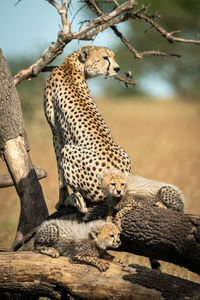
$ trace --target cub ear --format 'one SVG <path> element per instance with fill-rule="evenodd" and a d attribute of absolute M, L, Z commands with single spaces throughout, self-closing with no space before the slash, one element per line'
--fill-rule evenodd
<path fill-rule="evenodd" d="M 101 173 L 97 174 L 97 177 L 99 185 L 102 185 L 103 179 L 103 174 L 99 174 Z"/>
<path fill-rule="evenodd" d="M 81 62 L 84 63 L 89 55 L 90 51 L 89 52 L 89 47 L 85 46 L 84 46 L 80 49 L 80 53 L 79 57 L 78 57 Z"/>
<path fill-rule="evenodd" d="M 97 228 L 94 227 L 91 229 L 90 236 L 93 240 L 97 238 L 98 236 L 98 232 Z"/>

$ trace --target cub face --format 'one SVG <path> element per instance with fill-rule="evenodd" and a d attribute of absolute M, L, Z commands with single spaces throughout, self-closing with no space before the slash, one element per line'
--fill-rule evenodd
<path fill-rule="evenodd" d="M 110 222 L 111 223 L 106 223 L 103 225 L 93 227 L 90 234 L 91 237 L 94 241 L 96 245 L 99 249 L 105 250 L 109 248 L 118 248 L 120 245 L 121 244 L 120 239 L 120 232 L 118 228 L 114 224 Z"/>
<path fill-rule="evenodd" d="M 90 46 L 85 46 L 80 49 L 80 54 L 79 58 L 82 63 L 84 63 L 84 71 L 86 78 L 90 78 L 95 77 L 100 75 L 104 75 L 107 77 L 111 77 L 115 76 L 120 69 L 119 65 L 117 63 L 114 58 L 114 53 L 110 49 L 102 47 Z"/>
<path fill-rule="evenodd" d="M 111 169 L 109 170 L 108 170 L 102 174 L 98 174 L 97 179 L 98 177 L 100 188 L 101 186 L 102 191 L 107 198 L 120 198 L 126 194 L 127 190 L 127 174 L 121 172 L 121 171 L 115 169 Z"/>

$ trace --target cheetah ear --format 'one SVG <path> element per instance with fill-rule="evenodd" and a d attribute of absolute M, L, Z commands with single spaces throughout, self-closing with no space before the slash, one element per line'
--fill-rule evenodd
<path fill-rule="evenodd" d="M 85 46 L 80 49 L 80 53 L 79 57 L 78 57 L 81 62 L 84 63 L 89 55 L 89 47 Z"/>
<path fill-rule="evenodd" d="M 90 236 L 93 240 L 97 238 L 98 236 L 98 230 L 94 227 L 91 229 Z"/>
<path fill-rule="evenodd" d="M 99 174 L 101 173 L 97 174 L 97 177 L 99 185 L 102 185 L 103 179 L 103 174 Z"/>

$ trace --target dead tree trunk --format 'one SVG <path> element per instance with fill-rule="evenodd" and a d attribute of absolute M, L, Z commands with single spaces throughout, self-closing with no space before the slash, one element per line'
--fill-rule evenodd
<path fill-rule="evenodd" d="M 29 148 L 24 128 L 20 102 L 16 89 L 13 82 L 13 78 L 11 74 L 5 59 L 0 49 L 0 149 L 8 168 L 10 174 L 15 185 L 18 194 L 20 198 L 21 208 L 20 219 L 14 244 L 36 226 L 38 226 L 48 215 L 47 208 L 44 199 L 41 187 L 37 179 L 35 170 L 28 153 Z"/>
<path fill-rule="evenodd" d="M 100 273 L 97 269 L 91 266 L 76 264 L 71 264 L 66 257 L 61 257 L 56 259 L 43 255 L 28 252 L 6 253 L 0 253 L 0 297 L 2 292 L 25 293 L 29 295 L 38 295 L 50 297 L 52 299 L 68 299 L 68 296 L 72 296 L 72 299 L 77 299 L 104 300 L 108 299 L 157 300 L 163 299 L 168 300 L 179 300 L 186 299 L 195 300 L 200 299 L 200 285 L 189 281 L 155 271 L 144 267 L 140 267 L 136 265 L 125 267 L 116 263 L 110 262 L 110 268 L 105 272 Z"/>

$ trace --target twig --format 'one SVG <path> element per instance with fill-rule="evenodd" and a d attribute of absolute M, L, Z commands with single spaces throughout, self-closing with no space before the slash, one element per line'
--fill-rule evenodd
<path fill-rule="evenodd" d="M 135 14 L 134 12 L 131 17 L 135 19 L 136 18 L 144 20 L 157 30 L 157 31 L 161 33 L 163 37 L 164 37 L 171 43 L 176 42 L 189 43 L 193 44 L 200 45 L 200 40 L 185 39 L 177 37 L 174 36 L 175 33 L 180 33 L 180 31 L 176 31 L 168 32 L 166 30 L 153 20 L 153 18 L 147 16 L 147 15 L 140 13 Z"/>
<path fill-rule="evenodd" d="M 135 0 L 129 0 L 131 1 L 127 1 L 120 6 L 118 7 L 110 13 L 101 15 L 101 16 L 95 19 L 87 25 L 85 29 L 77 33 L 72 34 L 72 39 L 79 39 L 87 37 L 87 35 L 90 31 L 94 30 L 93 36 L 96 35 L 96 31 L 98 33 L 102 31 L 98 27 L 102 26 L 105 28 L 104 30 L 110 26 L 108 26 L 106 25 L 110 22 L 111 25 L 121 22 L 122 22 L 128 19 L 128 10 L 129 12 L 133 8 L 135 4 Z"/>
<path fill-rule="evenodd" d="M 127 87 L 127 84 L 132 85 L 136 85 L 137 82 L 129 77 L 126 76 L 126 77 L 118 75 L 117 74 L 114 78 L 125 83 Z"/>
<path fill-rule="evenodd" d="M 51 72 L 58 66 L 47 66 L 43 68 L 42 72 Z"/>

